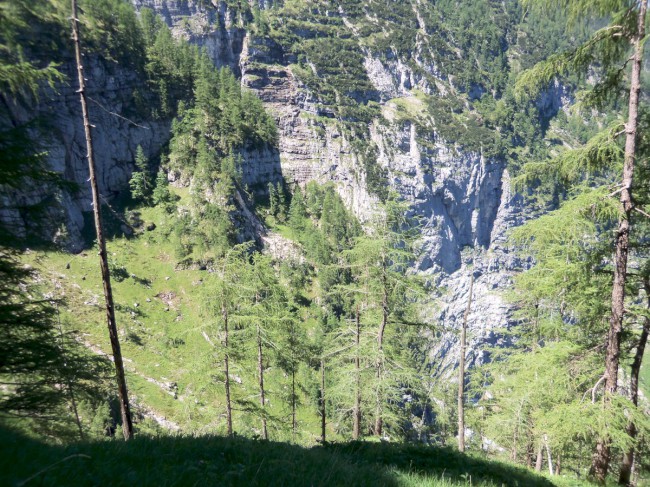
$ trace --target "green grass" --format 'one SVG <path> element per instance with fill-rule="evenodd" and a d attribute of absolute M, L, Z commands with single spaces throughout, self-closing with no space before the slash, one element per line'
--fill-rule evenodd
<path fill-rule="evenodd" d="M 558 478 L 550 480 L 519 467 L 462 454 L 452 449 L 377 443 L 356 442 L 307 448 L 289 444 L 251 440 L 238 437 L 231 439 L 215 436 L 191 437 L 187 436 L 139 437 L 128 443 L 119 440 L 78 443 L 62 447 L 43 444 L 6 429 L 0 429 L 0 485 L 18 485 L 33 476 L 25 485 L 51 486 L 56 485 L 136 485 L 140 486 L 201 485 L 253 485 L 328 486 L 334 485 L 399 486 L 522 486 L 540 487 L 558 485 L 583 485 L 575 482 L 567 483 Z"/>
<path fill-rule="evenodd" d="M 646 348 L 643 363 L 641 370 L 640 384 L 640 388 L 646 397 L 650 397 L 650 348 Z"/>
<path fill-rule="evenodd" d="M 107 242 L 109 259 L 114 266 L 123 269 L 124 280 L 112 279 L 117 320 L 130 395 L 135 403 L 179 425 L 183 432 L 195 434 L 221 434 L 225 432 L 225 396 L 222 383 L 213 379 L 222 369 L 221 357 L 203 336 L 206 331 L 214 343 L 219 344 L 221 339 L 210 327 L 202 308 L 206 293 L 207 271 L 178 267 L 173 243 L 166 238 L 164 232 L 165 214 L 161 208 L 138 208 L 139 217 L 143 224 L 137 234 L 131 238 L 115 237 Z M 24 259 L 37 269 L 45 292 L 53 292 L 65 302 L 60 308 L 64 324 L 68 329 L 77 331 L 84 343 L 109 354 L 111 350 L 103 308 L 103 297 L 98 258 L 95 250 L 90 249 L 76 255 L 52 251 L 31 251 Z M 265 374 L 268 402 L 267 409 L 273 417 L 269 425 L 271 440 L 290 440 L 289 407 L 284 397 L 291 381 L 274 365 Z M 235 386 L 234 397 L 255 402 L 258 391 L 256 372 L 257 350 L 251 345 L 242 359 L 230 362 L 233 373 L 243 381 Z M 295 440 L 312 445 L 320 433 L 316 408 L 308 391 L 300 391 L 300 407 L 297 412 L 299 432 Z M 246 436 L 259 434 L 259 418 L 243 410 L 234 413 L 235 431 Z M 162 384 L 176 383 L 178 388 L 176 399 L 152 380 Z M 189 198 L 189 192 L 175 190 L 183 200 Z M 291 237 L 291 229 L 282 225 L 282 234 Z M 157 226 L 153 231 L 143 230 L 152 222 Z M 336 440 L 336 431 L 332 427 L 327 433 Z M 316 374 L 306 367 L 302 374 Z"/>

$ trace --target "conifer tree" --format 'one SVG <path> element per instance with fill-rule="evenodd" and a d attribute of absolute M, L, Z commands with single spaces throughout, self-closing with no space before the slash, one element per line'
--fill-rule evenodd
<path fill-rule="evenodd" d="M 137 170 L 133 172 L 129 184 L 131 188 L 131 194 L 133 199 L 142 201 L 147 205 L 151 199 L 152 187 L 151 176 L 148 165 L 148 161 L 141 146 L 139 144 L 136 150 L 135 165 Z"/>
<path fill-rule="evenodd" d="M 617 93 L 629 61 L 632 66 L 627 84 L 628 103 L 627 120 L 621 133 L 625 135 L 622 172 L 615 194 L 619 195 L 619 216 L 614 241 L 614 269 L 611 294 L 611 304 L 609 328 L 606 344 L 605 365 L 605 401 L 607 410 L 611 410 L 617 389 L 625 304 L 625 294 L 631 226 L 630 221 L 634 208 L 632 192 L 637 154 L 637 146 L 641 81 L 641 65 L 643 60 L 646 23 L 647 0 L 634 1 L 604 0 L 589 2 L 582 0 L 542 0 L 529 2 L 549 8 L 558 8 L 565 12 L 571 23 L 589 17 L 609 17 L 610 25 L 597 31 L 590 40 L 572 53 L 555 55 L 520 77 L 519 86 L 535 86 L 539 88 L 557 76 L 573 70 L 585 72 L 597 62 L 603 64 L 601 79 L 591 91 L 591 101 L 601 102 L 611 92 Z M 599 482 L 605 482 L 611 458 L 611 435 L 605 432 L 597 442 L 591 468 L 591 475 Z M 595 158 L 588 154 L 584 161 L 591 170 L 603 168 L 597 166 L 599 155 L 608 151 L 601 147 Z M 607 163 L 611 164 L 610 160 L 604 158 Z"/>
<path fill-rule="evenodd" d="M 275 188 L 275 193 L 277 196 L 277 210 L 275 215 L 279 222 L 284 223 L 286 219 L 287 208 L 286 205 L 286 198 L 285 193 L 284 186 L 282 182 L 277 182 Z"/>
<path fill-rule="evenodd" d="M 269 201 L 269 210 L 271 215 L 275 217 L 279 210 L 279 200 L 276 186 L 271 182 L 268 183 Z"/>
<path fill-rule="evenodd" d="M 257 363 L 257 375 L 259 390 L 259 406 L 258 410 L 261 421 L 262 439 L 269 439 L 268 428 L 269 415 L 267 410 L 268 392 L 265 387 L 265 372 L 270 356 L 269 351 L 279 354 L 277 338 L 283 322 L 288 315 L 288 304 L 285 291 L 278 279 L 270 257 L 256 252 L 252 257 L 248 282 L 244 285 L 248 287 L 248 298 L 241 304 L 239 319 L 246 322 L 246 326 L 251 327 L 254 338 Z"/>
<path fill-rule="evenodd" d="M 466 344 L 467 322 L 469 314 L 471 310 L 472 295 L 474 280 L 474 275 L 472 275 L 470 281 L 467 306 L 465 313 L 463 317 L 463 322 L 461 330 L 459 363 L 458 380 L 459 381 L 458 388 L 458 445 L 461 452 L 465 452 L 465 420 L 464 416 L 465 386 L 465 366 Z"/>
<path fill-rule="evenodd" d="M 226 431 L 229 436 L 234 435 L 233 416 L 234 405 L 233 384 L 231 378 L 233 367 L 233 359 L 243 356 L 233 335 L 242 326 L 238 321 L 238 312 L 241 301 L 249 295 L 244 287 L 248 280 L 249 269 L 247 264 L 250 245 L 242 244 L 234 247 L 229 251 L 214 264 L 214 274 L 206 283 L 203 299 L 204 303 L 203 310 L 208 319 L 204 332 L 208 334 L 209 341 L 215 349 L 215 353 L 221 363 L 221 369 L 226 405 Z M 217 348 L 215 344 L 220 342 L 221 346 Z"/>
<path fill-rule="evenodd" d="M 639 380 L 642 363 L 650 330 L 650 316 L 646 315 L 642 319 L 643 324 L 640 336 L 639 336 L 630 372 L 630 399 L 633 405 L 637 408 L 639 400 Z M 619 474 L 619 485 L 629 485 L 631 480 L 631 476 L 635 458 L 635 450 L 634 444 L 624 451 L 621 467 Z M 645 268 L 642 277 L 642 287 L 645 294 L 647 305 L 647 309 L 650 309 L 650 279 Z M 632 441 L 636 440 L 639 429 L 636 423 L 632 419 L 628 423 L 626 430 Z"/>
<path fill-rule="evenodd" d="M 155 183 L 155 186 L 152 192 L 152 201 L 154 205 L 162 205 L 167 213 L 172 213 L 176 199 L 169 189 L 169 182 L 165 171 L 161 168 L 158 172 Z"/>
<path fill-rule="evenodd" d="M 378 436 L 383 435 L 384 413 L 387 403 L 393 403 L 401 385 L 400 381 L 406 384 L 414 378 L 409 375 L 414 370 L 409 366 L 402 368 L 395 364 L 406 358 L 400 353 L 389 355 L 385 349 L 385 339 L 387 327 L 391 324 L 399 328 L 407 323 L 415 325 L 417 320 L 408 315 L 420 289 L 415 279 L 407 275 L 408 266 L 414 258 L 413 249 L 416 225 L 407 216 L 408 206 L 393 193 L 384 205 L 372 224 L 368 235 L 356 238 L 354 248 L 346 253 L 349 257 L 353 274 L 359 286 L 365 290 L 369 311 L 374 314 L 377 324 L 375 335 L 376 340 L 374 394 L 375 404 L 375 420 L 374 433 Z M 395 352 L 403 351 L 391 346 L 390 351 Z M 404 338 L 409 334 L 402 334 Z M 405 373 L 400 375 L 399 370 Z"/>
<path fill-rule="evenodd" d="M 296 186 L 294 193 L 292 197 L 289 209 L 289 215 L 288 222 L 291 227 L 298 232 L 302 232 L 305 228 L 307 216 L 306 206 L 304 196 L 300 186 Z"/>
<path fill-rule="evenodd" d="M 372 385 L 375 372 L 375 364 L 373 359 L 376 355 L 376 336 L 373 332 L 371 326 L 362 321 L 362 313 L 365 309 L 363 302 L 363 296 L 359 296 L 358 309 L 353 315 L 332 327 L 326 337 L 327 346 L 324 351 L 331 369 L 337 371 L 330 377 L 329 400 L 333 407 L 334 415 L 333 419 L 340 431 L 346 431 L 355 440 L 362 438 L 371 427 L 368 423 L 371 417 L 369 411 L 376 405 L 371 402 L 371 396 L 368 389 Z M 352 424 L 345 428 L 341 425 L 349 422 Z"/>

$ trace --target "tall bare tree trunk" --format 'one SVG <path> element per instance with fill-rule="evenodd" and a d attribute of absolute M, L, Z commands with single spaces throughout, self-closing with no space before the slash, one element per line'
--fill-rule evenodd
<path fill-rule="evenodd" d="M 224 360 L 224 372 L 225 378 L 224 382 L 226 398 L 226 408 L 227 430 L 228 437 L 233 435 L 232 409 L 230 387 L 229 364 L 229 357 L 228 344 L 229 340 L 228 321 L 228 312 L 226 306 L 222 304 L 222 317 L 224 324 L 224 347 L 225 351 Z"/>
<path fill-rule="evenodd" d="M 640 4 L 637 28 L 637 33 L 632 40 L 634 47 L 629 96 L 629 116 L 625 129 L 626 137 L 623 176 L 620 200 L 623 212 L 620 219 L 615 241 L 615 262 L 610 323 L 605 364 L 605 407 L 611 407 L 611 396 L 616 393 L 620 355 L 620 348 L 622 331 L 630 229 L 630 218 L 633 208 L 632 189 L 636 151 L 636 141 L 638 122 L 639 95 L 641 87 L 641 73 L 643 54 L 647 0 L 642 0 Z M 611 454 L 611 439 L 606 435 L 599 439 L 592 460 L 590 475 L 600 483 L 604 483 L 608 472 Z"/>
<path fill-rule="evenodd" d="M 646 317 L 644 320 L 644 324 L 631 368 L 630 393 L 630 398 L 634 405 L 638 406 L 639 379 L 640 371 L 647 341 L 650 333 L 650 318 Z M 624 453 L 618 481 L 620 485 L 629 485 L 631 479 L 632 469 L 634 462 L 634 449 L 633 447 Z M 637 430 L 635 424 L 630 421 L 626 430 L 633 441 L 637 435 Z M 650 308 L 650 281 L 646 276 L 643 283 L 648 303 L 648 308 Z"/>
<path fill-rule="evenodd" d="M 73 387 L 73 384 L 67 372 L 64 372 L 65 376 L 66 387 L 69 394 L 72 409 L 74 414 L 75 420 L 79 433 L 80 440 L 84 440 L 85 438 L 76 400 Z M 68 368 L 65 354 L 64 335 L 58 307 L 57 305 L 57 313 L 59 330 L 61 342 L 60 352 L 64 370 Z"/>
<path fill-rule="evenodd" d="M 133 428 L 129 404 L 128 394 L 120 345 L 116 325 L 114 305 L 107 258 L 106 245 L 102 226 L 100 197 L 95 170 L 91 129 L 87 107 L 86 92 L 77 14 L 77 0 L 72 0 L 72 35 L 75 46 L 75 54 L 78 74 L 79 90 L 87 148 L 87 155 L 93 203 L 93 210 L 100 261 L 101 272 L 105 299 L 106 317 L 116 372 L 116 377 L 118 388 L 118 396 L 122 421 L 123 432 L 125 440 L 131 439 L 133 435 Z"/>
<path fill-rule="evenodd" d="M 360 366 L 360 318 L 359 305 L 356 306 L 356 325 L 355 344 L 356 348 L 355 361 L 355 399 L 353 425 L 353 439 L 356 440 L 360 438 L 361 420 L 361 389 Z"/>
<path fill-rule="evenodd" d="M 326 416 L 326 404 L 325 381 L 325 372 L 326 374 L 325 365 L 325 361 L 322 357 L 320 362 L 321 372 L 321 394 L 320 401 L 321 423 L 321 439 L 322 443 L 326 443 L 326 423 L 327 425 Z"/>
<path fill-rule="evenodd" d="M 540 472 L 541 472 L 543 461 L 543 444 L 540 442 L 538 446 L 535 465 L 535 471 Z"/>
<path fill-rule="evenodd" d="M 528 443 L 526 449 L 526 465 L 528 468 L 532 468 L 532 460 L 534 452 L 534 446 L 530 438 L 530 436 L 528 439 Z"/>
<path fill-rule="evenodd" d="M 377 384 L 376 408 L 375 425 L 374 431 L 376 436 L 381 436 L 383 432 L 382 400 L 380 392 L 381 388 L 383 361 L 383 343 L 385 331 L 388 321 L 388 315 L 389 311 L 388 306 L 388 287 L 386 271 L 386 263 L 384 258 L 382 280 L 383 295 L 382 296 L 382 319 L 377 339 L 378 343 L 378 354 L 376 366 Z"/>
<path fill-rule="evenodd" d="M 474 275 L 471 276 L 467 306 L 464 314 L 461 332 L 459 365 L 458 378 L 459 383 L 458 387 L 458 443 L 459 451 L 465 452 L 465 432 L 464 409 L 465 375 L 466 336 L 468 318 L 471 308 L 474 279 Z M 516 456 L 516 446 L 514 455 Z"/>
<path fill-rule="evenodd" d="M 258 371 L 260 395 L 260 404 L 262 412 L 262 438 L 267 441 L 268 439 L 267 421 L 265 411 L 265 396 L 264 377 L 263 356 L 263 352 L 261 335 L 261 331 L 259 325 L 257 327 L 257 337 L 258 359 Z"/>
<path fill-rule="evenodd" d="M 292 410 L 292 438 L 295 443 L 295 439 L 297 430 L 296 411 L 296 383 L 295 378 L 296 372 L 295 365 L 292 369 Z"/>
<path fill-rule="evenodd" d="M 549 473 L 552 476 L 554 472 L 553 470 L 553 466 L 551 453 L 550 448 L 548 442 L 548 438 L 546 434 L 544 434 L 544 443 L 547 454 L 547 458 Z"/>

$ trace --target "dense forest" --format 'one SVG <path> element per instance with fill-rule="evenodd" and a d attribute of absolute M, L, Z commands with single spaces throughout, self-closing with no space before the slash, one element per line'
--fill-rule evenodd
<path fill-rule="evenodd" d="M 646 346 L 650 329 L 650 158 L 646 0 L 429 0 L 397 2 L 385 0 L 219 0 L 1 0 L 0 5 L 0 367 L 0 479 L 9 485 L 186 484 L 249 485 L 644 485 L 650 481 L 650 366 Z"/>

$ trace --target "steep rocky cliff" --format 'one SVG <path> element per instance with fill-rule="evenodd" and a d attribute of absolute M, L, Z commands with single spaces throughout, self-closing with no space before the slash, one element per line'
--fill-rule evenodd
<path fill-rule="evenodd" d="M 279 136 L 277 148 L 242 150 L 242 174 L 247 184 L 262 186 L 283 176 L 288 183 L 334 182 L 343 200 L 363 222 L 370 216 L 386 187 L 394 188 L 409 202 L 422 224 L 422 254 L 415 267 L 430 278 L 443 294 L 435 318 L 442 332 L 431 339 L 431 356 L 445 356 L 440 369 L 453 367 L 457 359 L 456 333 L 468 298 L 470 273 L 476 274 L 474 302 L 470 316 L 469 364 L 485 360 L 485 346 L 502 340 L 497 330 L 512 325 L 510 310 L 502 295 L 515 271 L 526 264 L 506 245 L 507 230 L 521 223 L 527 214 L 520 196 L 511 191 L 506 157 L 486 147 L 491 136 L 470 104 L 484 93 L 497 93 L 505 82 L 490 80 L 490 73 L 499 73 L 510 42 L 518 37 L 504 27 L 495 39 L 485 59 L 467 60 L 452 31 L 445 31 L 428 2 L 375 2 L 361 9 L 356 2 L 316 2 L 311 7 L 290 1 L 284 7 L 267 0 L 246 4 L 213 0 L 132 0 L 136 9 L 150 8 L 160 15 L 176 35 L 204 48 L 217 66 L 227 66 L 261 99 L 277 121 Z M 110 63 L 94 61 L 87 67 L 101 188 L 107 198 L 127 189 L 136 147 L 141 144 L 147 155 L 155 155 L 169 138 L 170 121 L 136 119 L 135 123 L 114 114 L 123 112 L 138 81 L 137 75 Z M 78 185 L 78 192 L 46 191 L 41 188 L 22 192 L 19 198 L 30 203 L 51 201 L 52 221 L 66 221 L 69 247 L 79 249 L 84 213 L 90 210 L 83 134 L 74 87 L 65 84 L 36 106 L 37 113 L 47 116 L 56 128 L 55 136 L 46 145 L 50 166 Z M 559 88 L 548 93 L 540 103 L 540 113 L 550 115 L 563 105 L 566 94 Z M 18 210 L 6 210 L 1 218 L 26 225 Z M 22 121 L 33 115 L 15 106 L 15 117 Z M 498 24 L 511 14 L 504 10 L 491 20 Z M 70 65 L 66 66 L 68 79 L 75 79 Z M 492 71 L 481 64 L 496 62 Z"/>
<path fill-rule="evenodd" d="M 92 199 L 88 182 L 88 169 L 80 104 L 75 84 L 76 72 L 71 61 L 59 67 L 67 80 L 50 89 L 44 89 L 38 99 L 28 105 L 9 102 L 13 124 L 19 124 L 36 120 L 45 125 L 45 130 L 35 133 L 41 150 L 45 151 L 48 165 L 66 181 L 66 187 L 39 184 L 6 193 L 0 216 L 19 236 L 29 232 L 31 223 L 29 216 L 23 212 L 23 208 L 40 204 L 46 212 L 44 236 L 51 238 L 72 251 L 80 251 L 83 245 L 84 214 L 91 211 Z M 94 57 L 88 57 L 85 69 L 88 84 L 89 110 L 94 128 L 93 132 L 98 181 L 106 203 L 128 188 L 137 146 L 141 145 L 147 156 L 156 155 L 169 137 L 169 121 L 143 119 L 135 115 L 127 119 L 124 115 L 132 112 L 131 102 L 134 89 L 144 81 L 133 71 Z M 50 135 L 43 140 L 42 132 L 46 132 Z"/>
<path fill-rule="evenodd" d="M 504 158 L 484 155 L 481 150 L 469 150 L 441 135 L 425 107 L 431 98 L 445 98 L 451 94 L 465 100 L 479 96 L 484 88 L 477 85 L 460 97 L 452 76 L 443 74 L 436 60 L 437 52 L 428 35 L 428 25 L 415 1 L 409 8 L 414 21 L 415 51 L 405 54 L 393 47 L 384 56 L 360 42 L 364 74 L 373 89 L 355 95 L 360 105 L 374 103 L 381 108 L 368 124 L 365 145 L 373 149 L 374 163 L 380 168 L 387 184 L 412 204 L 413 212 L 421 219 L 423 253 L 416 266 L 420 272 L 431 276 L 443 293 L 438 317 L 443 333 L 431 339 L 431 355 L 446 357 L 441 368 L 452 367 L 457 359 L 456 334 L 468 297 L 470 273 L 476 276 L 474 302 L 470 316 L 470 343 L 468 360 L 470 364 L 485 360 L 485 347 L 502 341 L 497 330 L 512 325 L 510 310 L 502 295 L 514 271 L 525 265 L 507 246 L 507 230 L 523 221 L 525 214 L 521 197 L 512 192 Z M 348 131 L 344 120 L 336 117 L 319 92 L 310 89 L 296 60 L 301 54 L 295 43 L 288 49 L 270 35 L 262 35 L 250 25 L 244 29 L 243 20 L 222 2 L 200 7 L 198 2 L 178 0 L 134 0 L 136 8 L 150 7 L 164 17 L 175 33 L 205 47 L 217 65 L 228 65 L 241 76 L 242 84 L 255 91 L 276 118 L 280 135 L 278 148 L 281 173 L 287 181 L 303 184 L 310 180 L 335 182 L 341 197 L 363 222 L 371 213 L 379 198 L 367 183 L 366 162 L 353 143 L 356 136 Z M 275 154 L 250 154 L 243 169 L 251 182 L 274 163 Z M 319 11 L 321 18 L 339 22 L 351 37 L 359 37 L 357 26 L 341 5 L 337 10 Z M 549 93 L 542 103 L 549 112 L 559 109 L 564 95 L 561 91 Z M 307 40 L 319 38 L 306 24 L 293 30 L 297 35 Z M 307 60 L 315 76 L 327 76 Z M 259 8 L 268 8 L 270 2 L 260 2 Z"/>

